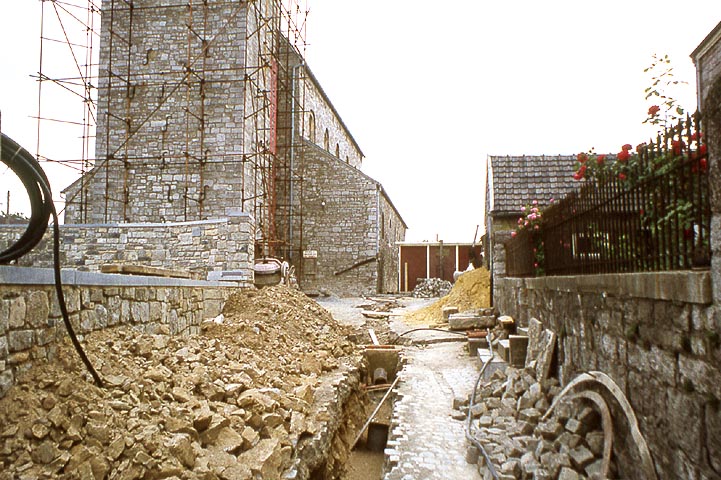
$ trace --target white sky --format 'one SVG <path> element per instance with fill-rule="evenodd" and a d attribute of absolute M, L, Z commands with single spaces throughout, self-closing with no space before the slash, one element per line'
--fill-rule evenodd
<path fill-rule="evenodd" d="M 586 0 L 448 0 L 444 2 L 424 0 L 306 0 L 309 7 L 306 59 L 366 156 L 364 171 L 382 183 L 410 228 L 407 240 L 471 241 L 477 224 L 482 224 L 486 155 L 571 154 L 581 151 L 617 152 L 622 144 L 643 142 L 653 132 L 642 123 L 649 105 L 642 92 L 651 80 L 643 71 L 654 53 L 670 55 L 678 78 L 691 84 L 675 96 L 689 109 L 695 108 L 695 73 L 689 55 L 721 19 L 721 0 L 608 0 L 601 2 Z M 39 0 L 0 0 L 0 104 L 3 131 L 35 153 L 37 84 L 30 76 L 39 70 Z M 63 167 L 47 167 L 56 197 L 77 175 Z M 0 208 L 5 211 L 5 193 L 12 177 L 0 164 Z M 40 149 L 47 156 L 63 159 L 62 141 Z M 24 199 L 14 193 L 10 210 L 20 209 Z"/>

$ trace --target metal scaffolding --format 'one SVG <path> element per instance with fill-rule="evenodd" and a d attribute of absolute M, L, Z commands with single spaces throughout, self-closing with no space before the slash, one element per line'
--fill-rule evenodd
<path fill-rule="evenodd" d="M 38 80 L 36 156 L 41 163 L 60 164 L 84 176 L 94 165 L 95 131 L 97 116 L 97 50 L 100 7 L 94 0 L 42 0 L 40 15 L 40 38 L 39 69 L 34 78 Z M 80 203 L 84 205 L 86 201 L 81 197 Z M 59 144 L 58 139 L 62 139 L 62 148 Z M 53 156 L 46 153 L 52 149 Z"/>
<path fill-rule="evenodd" d="M 82 127 L 80 156 L 61 161 L 81 174 L 79 180 L 68 191 L 66 202 L 74 217 L 82 223 L 138 220 L 131 203 L 138 195 L 138 169 L 150 166 L 157 169 L 158 186 L 174 208 L 182 204 L 182 216 L 173 220 L 203 220 L 212 214 L 207 193 L 213 187 L 209 171 L 240 175 L 239 206 L 256 218 L 256 254 L 293 258 L 302 243 L 302 178 L 297 157 L 304 116 L 305 32 L 308 10 L 305 0 L 179 0 L 172 2 L 145 2 L 137 0 L 104 0 L 102 15 L 103 45 L 99 47 L 101 12 L 96 0 L 43 0 L 38 101 L 38 157 L 47 160 L 40 152 L 41 125 L 51 121 Z M 208 102 L 207 91 L 221 84 L 229 91 L 242 91 L 241 149 L 213 152 L 210 125 L 217 112 Z M 143 48 L 148 18 L 161 19 L 171 14 L 184 16 L 184 48 L 169 44 L 167 50 Z M 245 63 L 223 67 L 209 60 L 220 36 L 227 43 L 240 24 L 244 26 Z M 62 88 L 85 106 L 78 118 L 51 118 L 45 115 L 49 84 Z M 51 74 L 46 49 L 63 42 L 71 53 L 74 75 Z M 182 121 L 183 134 L 172 136 L 168 133 L 170 123 Z M 166 63 L 181 68 L 155 69 L 155 59 L 170 56 Z M 69 23 L 83 30 L 85 39 L 66 34 Z M 158 132 L 150 142 L 138 143 L 149 127 Z M 49 34 L 48 14 L 51 10 L 60 25 Z M 170 220 L 161 212 L 152 212 L 158 221 Z M 173 184 L 162 181 L 167 172 L 172 172 Z M 224 10 L 220 23 L 215 8 Z M 103 132 L 96 142 L 95 130 Z"/>

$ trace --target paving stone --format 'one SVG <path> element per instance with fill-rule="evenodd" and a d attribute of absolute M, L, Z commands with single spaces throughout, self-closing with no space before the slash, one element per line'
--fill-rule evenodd
<path fill-rule="evenodd" d="M 593 462 L 595 458 L 592 452 L 587 448 L 581 445 L 580 447 L 573 449 L 569 452 L 569 456 L 574 467 L 579 470 L 583 470 L 587 466 Z"/>
<path fill-rule="evenodd" d="M 562 425 L 557 421 L 551 419 L 541 423 L 537 426 L 536 431 L 539 434 L 544 438 L 552 441 L 556 439 L 564 430 Z"/>
<path fill-rule="evenodd" d="M 595 454 L 594 455 L 599 457 L 603 454 L 604 437 L 604 433 L 601 431 L 593 431 L 586 434 L 585 439 L 586 443 L 591 451 Z"/>
<path fill-rule="evenodd" d="M 454 399 L 458 399 L 457 404 L 468 403 L 468 399 L 478 375 L 477 363 L 468 357 L 464 343 L 440 343 L 421 348 L 411 348 L 403 352 L 407 360 L 412 360 L 404 365 L 402 380 L 397 388 L 398 396 L 394 406 L 395 416 L 389 440 L 392 441 L 398 458 L 384 476 L 383 480 L 427 479 L 431 480 L 464 479 L 478 478 L 477 465 L 466 463 L 466 450 L 468 443 L 465 437 L 465 422 L 455 422 L 450 420 L 453 411 Z"/>
<path fill-rule="evenodd" d="M 585 470 L 586 475 L 590 478 L 601 478 L 602 473 L 603 469 L 603 459 L 599 459 L 586 467 Z"/>
<path fill-rule="evenodd" d="M 579 474 L 574 470 L 570 468 L 566 467 L 563 467 L 560 472 L 558 478 L 558 480 L 579 480 L 580 478 Z"/>

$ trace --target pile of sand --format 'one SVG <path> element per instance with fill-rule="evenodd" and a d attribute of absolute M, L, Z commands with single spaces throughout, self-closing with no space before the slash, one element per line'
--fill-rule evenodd
<path fill-rule="evenodd" d="M 446 306 L 455 306 L 462 312 L 482 308 L 490 307 L 490 272 L 483 267 L 464 273 L 459 277 L 448 295 L 441 298 L 436 302 L 426 307 L 410 313 L 403 317 L 404 322 L 411 325 L 425 325 L 443 322 L 442 309 Z"/>

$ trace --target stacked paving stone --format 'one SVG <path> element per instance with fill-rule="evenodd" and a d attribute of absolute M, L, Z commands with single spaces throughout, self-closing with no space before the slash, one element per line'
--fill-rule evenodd
<path fill-rule="evenodd" d="M 517 369 L 508 367 L 505 372 L 498 370 L 492 376 L 490 382 L 482 386 L 477 393 L 476 402 L 472 407 L 473 434 L 485 449 L 496 471 L 502 480 L 521 479 L 543 480 L 548 479 L 575 480 L 601 477 L 604 436 L 598 412 L 587 404 L 578 401 L 560 403 L 548 419 L 541 419 L 555 397 L 562 390 L 556 378 L 537 382 L 535 369 Z M 484 457 L 480 455 L 478 459 L 478 470 L 484 479 L 492 478 Z M 461 402 L 457 399 L 456 406 L 463 413 L 468 413 L 468 401 Z M 475 459 L 472 446 L 468 456 Z"/>
<path fill-rule="evenodd" d="M 416 298 L 424 298 L 441 297 L 447 295 L 452 288 L 451 282 L 437 278 L 427 278 L 418 282 L 411 295 Z"/>

